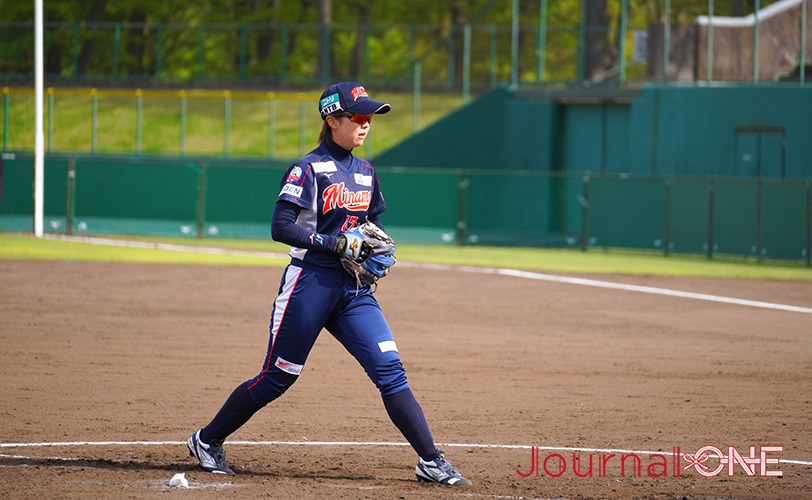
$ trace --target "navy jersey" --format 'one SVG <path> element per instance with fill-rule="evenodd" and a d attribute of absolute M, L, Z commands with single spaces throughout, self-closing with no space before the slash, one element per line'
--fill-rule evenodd
<path fill-rule="evenodd" d="M 283 177 L 278 201 L 285 201 L 293 203 L 302 208 L 295 223 L 313 234 L 316 239 L 323 235 L 338 236 L 343 232 L 367 221 L 377 219 L 387 208 L 381 193 L 375 171 L 367 162 L 352 155 L 342 163 L 332 156 L 330 151 L 323 143 L 317 148 L 302 158 L 289 168 Z M 322 267 L 341 267 L 338 257 L 327 252 L 291 247 L 291 257 Z"/>

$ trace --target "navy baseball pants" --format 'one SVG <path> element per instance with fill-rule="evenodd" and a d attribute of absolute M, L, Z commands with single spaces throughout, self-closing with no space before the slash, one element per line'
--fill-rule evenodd
<path fill-rule="evenodd" d="M 356 280 L 342 269 L 317 268 L 301 261 L 294 260 L 286 269 L 272 311 L 268 352 L 261 373 L 247 383 L 249 395 L 258 405 L 264 405 L 280 396 L 296 381 L 321 330 L 326 328 L 361 365 L 384 397 L 409 389 L 404 370 L 393 337 L 379 305 L 368 287 L 359 289 Z"/>

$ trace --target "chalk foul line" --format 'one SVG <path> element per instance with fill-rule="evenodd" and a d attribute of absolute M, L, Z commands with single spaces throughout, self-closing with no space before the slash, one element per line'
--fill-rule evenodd
<path fill-rule="evenodd" d="M 500 275 L 530 279 L 579 285 L 676 297 L 785 311 L 812 314 L 812 308 L 801 307 L 767 302 L 740 299 L 697 293 L 679 291 L 660 288 L 634 285 L 579 278 L 567 277 L 500 268 L 421 263 L 399 261 L 400 265 L 406 267 Z M 262 257 L 274 259 L 287 259 L 289 255 L 277 253 L 237 250 L 147 242 L 139 242 L 82 236 L 73 236 L 45 234 L 44 238 L 96 244 L 175 251 L 180 251 L 227 255 Z"/>
<path fill-rule="evenodd" d="M 588 279 L 559 276 L 501 268 L 496 268 L 434 264 L 404 262 L 405 267 L 411 267 L 488 274 L 494 274 L 529 279 L 580 285 L 669 296 L 755 307 L 812 314 L 812 308 L 809 308 L 773 303 L 740 299 L 697 293 L 679 291 L 660 288 L 609 282 Z"/>

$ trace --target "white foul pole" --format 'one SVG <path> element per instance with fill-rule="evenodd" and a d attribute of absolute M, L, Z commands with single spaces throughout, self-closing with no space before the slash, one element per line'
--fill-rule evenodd
<path fill-rule="evenodd" d="M 43 237 L 44 201 L 44 144 L 43 121 L 43 81 L 44 77 L 43 34 L 43 0 L 35 0 L 35 115 L 35 175 L 34 198 L 35 205 L 34 222 L 35 237 Z"/>

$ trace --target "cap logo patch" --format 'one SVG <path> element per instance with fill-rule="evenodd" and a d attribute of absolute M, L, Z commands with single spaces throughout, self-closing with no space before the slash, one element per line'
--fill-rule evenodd
<path fill-rule="evenodd" d="M 339 94 L 337 93 L 331 95 L 320 100 L 320 105 L 321 113 L 326 115 L 342 109 L 339 98 Z"/>
<path fill-rule="evenodd" d="M 364 87 L 363 86 L 359 86 L 352 89 L 351 93 L 355 102 L 359 97 L 365 97 L 369 98 L 367 93 Z"/>

